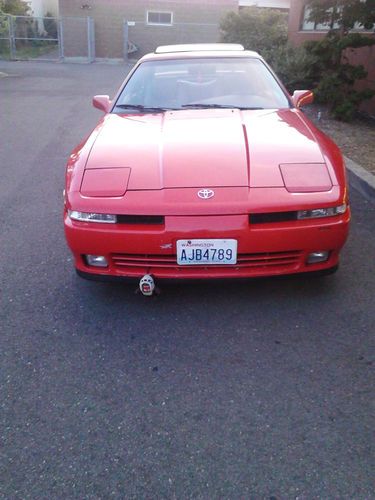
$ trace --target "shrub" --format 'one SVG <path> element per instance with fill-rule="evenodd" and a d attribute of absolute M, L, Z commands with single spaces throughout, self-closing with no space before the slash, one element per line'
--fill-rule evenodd
<path fill-rule="evenodd" d="M 220 25 L 221 33 L 221 41 L 229 43 L 241 43 L 246 49 L 256 51 L 261 54 L 264 58 L 272 62 L 273 56 L 273 52 L 277 50 L 281 47 L 285 47 L 287 43 L 287 14 L 277 10 L 254 7 L 249 7 L 241 10 L 238 14 L 233 12 L 228 13 L 223 19 Z"/>
<path fill-rule="evenodd" d="M 269 61 L 273 68 L 288 90 L 292 94 L 295 89 L 311 89 L 314 85 L 314 74 L 312 69 L 316 61 L 316 58 L 302 47 L 295 47 L 288 45 L 285 47 L 281 47 L 274 50 L 272 54 L 272 61 Z"/>
<path fill-rule="evenodd" d="M 361 103 L 375 94 L 373 89 L 357 90 L 355 86 L 357 81 L 366 78 L 367 74 L 363 66 L 350 64 L 346 56 L 346 50 L 375 44 L 375 39 L 355 33 L 347 33 L 355 20 L 354 13 L 362 24 L 366 23 L 368 5 L 358 0 L 353 0 L 353 5 L 340 0 L 345 8 L 334 10 L 335 20 L 340 26 L 339 30 L 331 30 L 323 40 L 306 42 L 303 47 L 295 48 L 287 44 L 287 15 L 281 11 L 251 7 L 242 10 L 237 14 L 233 12 L 225 16 L 221 23 L 222 41 L 230 43 L 241 43 L 247 50 L 254 50 L 261 54 L 270 64 L 291 93 L 297 88 L 313 88 L 318 102 L 329 105 L 334 117 L 347 121 L 351 120 Z M 311 0 L 310 4 L 314 6 L 316 19 L 321 21 L 332 15 L 326 0 Z M 350 15 L 344 16 L 348 11 Z"/>
<path fill-rule="evenodd" d="M 375 95 L 375 90 L 371 89 L 358 90 L 354 87 L 357 81 L 366 78 L 367 74 L 365 68 L 361 65 L 353 65 L 348 62 L 345 51 L 350 48 L 358 48 L 375 44 L 375 40 L 357 33 L 341 36 L 332 30 L 322 41 L 316 42 L 306 42 L 303 47 L 311 56 L 312 65 L 311 70 L 315 80 L 315 93 L 317 101 L 326 104 L 328 104 L 334 117 L 344 121 L 348 121 L 352 120 L 356 111 L 361 103 Z"/>
<path fill-rule="evenodd" d="M 28 15 L 30 12 L 30 7 L 27 2 L 26 2 L 22 0 L 0 0 L 0 13 L 4 13 L 14 15 Z"/>
<path fill-rule="evenodd" d="M 313 79 L 311 75 L 311 56 L 302 48 L 294 48 L 287 43 L 288 36 L 287 14 L 279 10 L 249 7 L 241 10 L 238 14 L 232 12 L 226 15 L 221 23 L 222 42 L 231 43 L 241 43 L 247 50 L 254 50 L 262 55 L 273 68 L 290 92 L 298 88 L 309 88 Z"/>

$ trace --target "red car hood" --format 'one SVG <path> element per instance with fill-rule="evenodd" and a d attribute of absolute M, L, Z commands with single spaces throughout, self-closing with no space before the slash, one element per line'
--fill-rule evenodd
<path fill-rule="evenodd" d="M 173 111 L 162 114 L 134 115 L 124 115 L 112 114 L 106 116 L 89 156 L 85 169 L 122 168 L 131 169 L 127 189 L 131 190 L 156 189 L 186 187 L 280 187 L 284 185 L 279 164 L 324 163 L 323 156 L 313 135 L 298 112 L 294 110 L 275 111 L 271 110 L 247 111 L 219 109 L 215 110 L 197 110 Z"/>

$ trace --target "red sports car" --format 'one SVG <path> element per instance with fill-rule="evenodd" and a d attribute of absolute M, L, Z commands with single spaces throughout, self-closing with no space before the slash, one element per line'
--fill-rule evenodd
<path fill-rule="evenodd" d="M 88 139 L 74 150 L 67 164 L 64 219 L 67 242 L 73 254 L 78 275 L 89 279 L 144 278 L 141 287 L 145 294 L 153 290 L 154 280 L 165 278 L 241 278 L 336 270 L 340 253 L 347 237 L 350 215 L 344 162 L 341 153 L 334 143 L 311 123 L 299 109 L 312 101 L 312 92 L 296 90 L 291 97 L 261 56 L 238 45 L 216 44 L 160 47 L 154 53 L 144 56 L 135 66 L 112 101 L 104 95 L 94 97 L 93 104 L 105 113 Z"/>

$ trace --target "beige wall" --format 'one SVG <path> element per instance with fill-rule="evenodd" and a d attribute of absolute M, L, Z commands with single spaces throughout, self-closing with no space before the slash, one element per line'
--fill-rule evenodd
<path fill-rule="evenodd" d="M 229 11 L 238 9 L 238 0 L 197 0 L 183 1 L 163 0 L 159 1 L 133 0 L 59 0 L 60 16 L 89 16 L 93 18 L 95 23 L 96 53 L 97 58 L 123 58 L 123 23 L 125 19 L 135 22 L 135 26 L 129 26 L 129 38 L 140 49 L 134 56 L 136 58 L 155 49 L 160 44 L 218 42 L 220 36 L 218 25 L 223 15 Z M 146 10 L 173 12 L 173 26 L 151 26 L 146 24 Z M 86 4 L 91 8 L 82 8 Z"/>

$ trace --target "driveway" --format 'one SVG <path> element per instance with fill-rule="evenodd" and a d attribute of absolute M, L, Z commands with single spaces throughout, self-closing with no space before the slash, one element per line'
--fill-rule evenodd
<path fill-rule="evenodd" d="M 352 188 L 353 223 L 350 239 L 342 255 L 341 268 L 336 275 L 324 278 L 273 279 L 218 285 L 214 283 L 167 285 L 160 296 L 150 299 L 134 294 L 134 286 L 89 283 L 76 277 L 64 238 L 62 224 L 62 196 L 65 161 L 72 147 L 94 127 L 100 113 L 89 105 L 92 94 L 113 93 L 127 72 L 125 66 L 0 62 L 0 72 L 10 75 L 0 79 L 0 169 L 1 248 L 0 275 L 0 499 L 200 498 L 305 499 L 317 498 L 374 499 L 374 443 L 375 205 Z"/>

